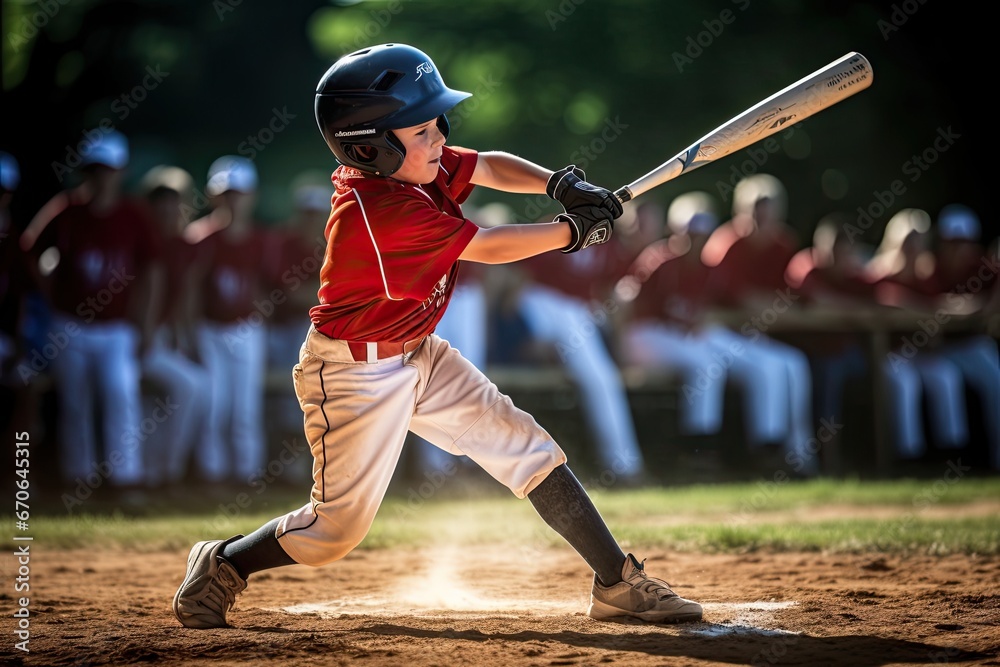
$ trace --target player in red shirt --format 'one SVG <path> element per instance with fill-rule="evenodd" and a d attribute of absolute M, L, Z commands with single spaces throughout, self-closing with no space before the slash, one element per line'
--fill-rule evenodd
<path fill-rule="evenodd" d="M 898 455 L 904 460 L 922 457 L 927 449 L 923 415 L 924 395 L 930 412 L 930 426 L 938 444 L 943 448 L 958 449 L 968 445 L 968 430 L 964 380 L 960 368 L 942 353 L 943 336 L 927 336 L 918 348 L 912 341 L 916 332 L 896 333 L 883 369 L 891 388 L 893 430 Z M 877 251 L 866 267 L 868 277 L 874 284 L 876 300 L 881 304 L 933 316 L 942 295 L 933 275 L 933 259 L 930 234 L 931 218 L 923 209 L 905 208 L 890 217 Z"/>
<path fill-rule="evenodd" d="M 765 333 L 771 327 L 755 324 L 778 316 L 796 303 L 798 296 L 792 293 L 784 278 L 787 265 L 798 249 L 798 238 L 785 219 L 787 208 L 787 193 L 783 184 L 775 176 L 760 173 L 741 180 L 734 191 L 733 217 L 714 232 L 702 253 L 706 263 L 715 267 L 720 286 L 714 291 L 716 307 L 733 309 L 746 318 L 738 328 L 714 327 L 709 335 L 722 351 L 739 346 L 742 351 L 733 361 L 732 369 L 751 395 L 758 393 L 756 387 L 764 374 L 773 379 L 766 384 L 774 390 L 753 415 L 761 430 L 752 439 L 758 443 L 781 443 L 786 451 L 786 461 L 796 460 L 795 471 L 805 475 L 818 473 L 818 461 L 805 449 L 813 433 L 811 371 L 808 358 L 802 350 Z"/>
<path fill-rule="evenodd" d="M 802 308 L 832 312 L 850 311 L 855 314 L 862 310 L 873 311 L 874 317 L 879 307 L 874 298 L 874 286 L 866 277 L 863 255 L 847 234 L 850 218 L 841 212 L 833 212 L 823 217 L 814 229 L 812 246 L 799 250 L 786 267 L 785 282 L 800 297 Z M 870 370 L 864 339 L 857 333 L 841 331 L 812 331 L 803 348 L 809 356 L 813 368 L 814 400 L 817 415 L 835 421 L 841 420 L 845 384 L 850 380 L 864 377 Z"/>
<path fill-rule="evenodd" d="M 612 339 L 616 302 L 611 298 L 614 286 L 638 251 L 624 245 L 617 233 L 610 242 L 596 247 L 590 252 L 553 257 L 539 255 L 519 264 L 526 274 L 517 294 L 518 307 L 531 339 L 554 347 L 559 361 L 573 380 L 581 399 L 583 418 L 592 432 L 596 450 L 594 458 L 601 467 L 614 473 L 618 482 L 624 484 L 641 484 L 646 480 L 645 461 L 639 444 L 626 389 L 615 355 L 618 345 Z"/>
<path fill-rule="evenodd" d="M 267 271 L 266 252 L 268 239 L 253 217 L 258 185 L 257 169 L 249 159 L 238 156 L 221 156 L 209 168 L 206 193 L 211 199 L 212 211 L 185 227 L 185 238 L 195 244 L 195 282 L 200 303 L 194 309 L 200 319 L 197 332 L 199 359 L 209 371 L 211 397 L 209 403 L 208 432 L 203 445 L 196 450 L 196 463 L 201 476 L 212 482 L 250 483 L 262 468 L 266 457 L 263 423 L 264 377 L 266 361 L 266 318 L 273 304 L 267 289 L 274 278 Z"/>
<path fill-rule="evenodd" d="M 444 314 L 435 328 L 435 334 L 446 341 L 484 374 L 487 369 L 487 354 L 489 334 L 489 316 L 486 283 L 489 266 L 482 263 L 468 262 L 463 265 Z M 442 474 L 453 475 L 460 469 L 472 467 L 476 464 L 466 456 L 456 458 L 448 452 L 417 436 L 412 436 L 407 444 L 416 469 L 416 478 L 420 480 L 436 478 Z M 465 204 L 463 208 L 467 218 L 483 228 L 510 221 L 506 219 L 501 222 L 490 217 L 490 209 L 485 212 Z"/>
<path fill-rule="evenodd" d="M 702 262 L 701 253 L 710 235 L 717 227 L 714 202 L 706 192 L 695 191 L 680 195 L 672 201 L 666 215 L 669 236 L 654 241 L 641 252 L 617 284 L 616 295 L 626 312 L 622 349 L 625 363 L 641 367 L 670 369 L 683 374 L 685 383 L 682 388 L 681 429 L 688 434 L 700 435 L 716 433 L 721 428 L 727 372 L 719 362 L 721 358 L 705 335 L 704 311 L 712 300 L 710 295 L 713 288 L 712 269 Z"/>
<path fill-rule="evenodd" d="M 25 299 L 32 286 L 18 241 L 20 231 L 11 214 L 10 205 L 20 185 L 20 166 L 12 154 L 0 151 L 0 425 L 8 434 L 21 432 L 31 422 L 25 417 L 35 414 L 29 380 L 32 358 L 44 360 L 44 355 L 39 351 L 26 354 L 23 348 Z"/>
<path fill-rule="evenodd" d="M 184 239 L 182 233 L 187 223 L 185 212 L 193 196 L 194 181 L 188 172 L 176 166 L 160 165 L 149 170 L 140 181 L 140 190 L 160 231 L 165 272 L 165 287 L 157 315 L 155 332 L 141 359 L 143 376 L 157 385 L 158 395 L 149 397 L 152 412 L 163 417 L 154 431 L 140 434 L 148 455 L 145 460 L 147 485 L 164 487 L 167 492 L 179 492 L 192 454 L 202 446 L 210 398 L 208 373 L 204 367 L 193 360 L 194 336 L 190 301 L 195 293 L 192 270 L 195 257 L 193 246 Z"/>
<path fill-rule="evenodd" d="M 279 373 L 285 378 L 298 360 L 299 347 L 310 326 L 308 311 L 314 305 L 320 282 L 320 271 L 326 244 L 323 235 L 330 211 L 334 190 L 327 174 L 321 183 L 313 182 L 313 174 L 304 173 L 295 179 L 299 183 L 292 189 L 293 213 L 278 229 L 269 230 L 264 272 L 273 283 L 269 289 L 271 310 L 266 315 L 268 373 Z M 284 442 L 289 438 L 301 438 L 302 413 L 292 385 L 283 385 L 276 391 L 269 391 L 266 409 L 267 433 L 272 442 Z M 289 479 L 307 480 L 312 476 L 307 457 L 299 457 L 282 473 Z"/>
<path fill-rule="evenodd" d="M 944 301 L 965 302 L 964 307 L 982 315 L 998 312 L 1000 292 L 1000 261 L 994 248 L 992 253 L 981 242 L 981 225 L 978 214 L 966 205 L 954 203 L 942 208 L 938 215 L 936 243 L 934 248 L 935 264 L 933 278 L 944 296 Z M 990 463 L 994 469 L 1000 469 L 1000 403 L 1000 354 L 996 337 L 978 330 L 967 332 L 947 332 L 940 352 L 961 370 L 964 380 L 980 402 L 990 456 Z"/>
<path fill-rule="evenodd" d="M 175 615 L 187 628 L 226 626 L 226 614 L 254 571 L 296 563 L 318 566 L 342 558 L 363 540 L 390 482 L 408 429 L 454 454 L 467 455 L 520 498 L 528 498 L 544 520 L 576 549 L 594 571 L 591 617 L 630 616 L 656 621 L 701 619 L 701 606 L 677 596 L 665 582 L 648 576 L 633 555 L 624 555 L 581 485 L 567 466 L 564 452 L 530 415 L 518 409 L 470 362 L 433 332 L 447 305 L 463 262 L 504 263 L 551 251 L 575 252 L 607 241 L 622 210 L 610 192 L 574 178 L 570 167 L 555 173 L 508 153 L 476 151 L 444 145 L 450 128 L 445 113 L 470 94 L 448 89 L 428 55 L 405 44 L 373 46 L 340 58 L 323 76 L 317 91 L 316 116 L 325 139 L 341 164 L 332 177 L 337 192 L 326 234 L 328 242 L 317 306 L 293 376 L 314 458 L 314 479 L 310 502 L 247 535 L 196 543 L 189 554 L 187 573 L 174 598 Z M 462 215 L 461 204 L 476 185 L 529 194 L 545 192 L 567 209 L 550 223 L 480 228 Z"/>
<path fill-rule="evenodd" d="M 159 235 L 145 206 L 122 193 L 122 182 L 129 159 L 128 139 L 114 130 L 87 144 L 82 165 L 87 196 L 86 203 L 72 203 L 50 220 L 35 238 L 32 250 L 35 262 L 50 247 L 58 251 L 58 263 L 41 285 L 52 308 L 53 336 L 62 336 L 66 346 L 51 362 L 59 401 L 60 465 L 64 482 L 79 489 L 93 472 L 129 493 L 144 483 L 143 444 L 140 438 L 140 351 L 150 339 L 156 313 L 152 306 L 162 288 Z M 103 413 L 103 429 L 96 429 L 94 423 L 98 401 Z M 69 509 L 84 499 L 63 494 L 63 501 Z M 101 447 L 94 439 L 99 430 Z"/>

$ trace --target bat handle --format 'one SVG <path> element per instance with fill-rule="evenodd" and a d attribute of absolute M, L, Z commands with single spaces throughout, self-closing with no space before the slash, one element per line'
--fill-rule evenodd
<path fill-rule="evenodd" d="M 623 204 L 631 200 L 633 197 L 632 193 L 628 187 L 629 186 L 624 186 L 613 193 L 616 198 Z"/>

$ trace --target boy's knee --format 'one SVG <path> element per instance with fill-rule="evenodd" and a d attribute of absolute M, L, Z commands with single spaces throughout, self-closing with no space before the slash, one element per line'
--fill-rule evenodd
<path fill-rule="evenodd" d="M 302 532 L 293 530 L 281 536 L 282 546 L 288 546 L 289 553 L 298 563 L 316 567 L 322 566 L 342 559 L 357 547 L 367 534 L 371 521 L 360 521 L 351 525 L 345 525 L 320 516 L 312 526 Z"/>

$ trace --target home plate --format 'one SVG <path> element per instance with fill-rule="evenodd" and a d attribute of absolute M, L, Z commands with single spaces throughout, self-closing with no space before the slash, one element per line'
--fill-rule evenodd
<path fill-rule="evenodd" d="M 706 618 L 725 619 L 718 622 L 707 622 L 683 625 L 678 628 L 686 634 L 710 637 L 735 636 L 762 636 L 767 637 L 793 635 L 797 633 L 774 627 L 773 618 L 776 611 L 796 606 L 797 602 L 792 601 L 772 602 L 759 601 L 742 603 L 702 603 Z"/>

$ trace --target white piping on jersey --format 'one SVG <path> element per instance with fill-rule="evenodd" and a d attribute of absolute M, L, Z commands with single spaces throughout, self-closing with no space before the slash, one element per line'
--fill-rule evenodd
<path fill-rule="evenodd" d="M 383 283 L 385 292 L 388 299 L 392 301 L 402 301 L 403 299 L 393 298 L 389 292 L 385 273 L 380 252 L 376 242 L 362 201 L 360 195 L 356 189 L 352 189 L 360 208 L 371 240 L 375 251 Z"/>
<path fill-rule="evenodd" d="M 448 176 L 450 176 L 450 172 L 440 164 L 439 163 L 439 168 Z"/>
<path fill-rule="evenodd" d="M 414 185 L 415 189 L 417 190 L 427 198 L 435 207 L 436 209 L 437 205 L 433 200 L 428 193 L 427 193 L 418 185 Z"/>

